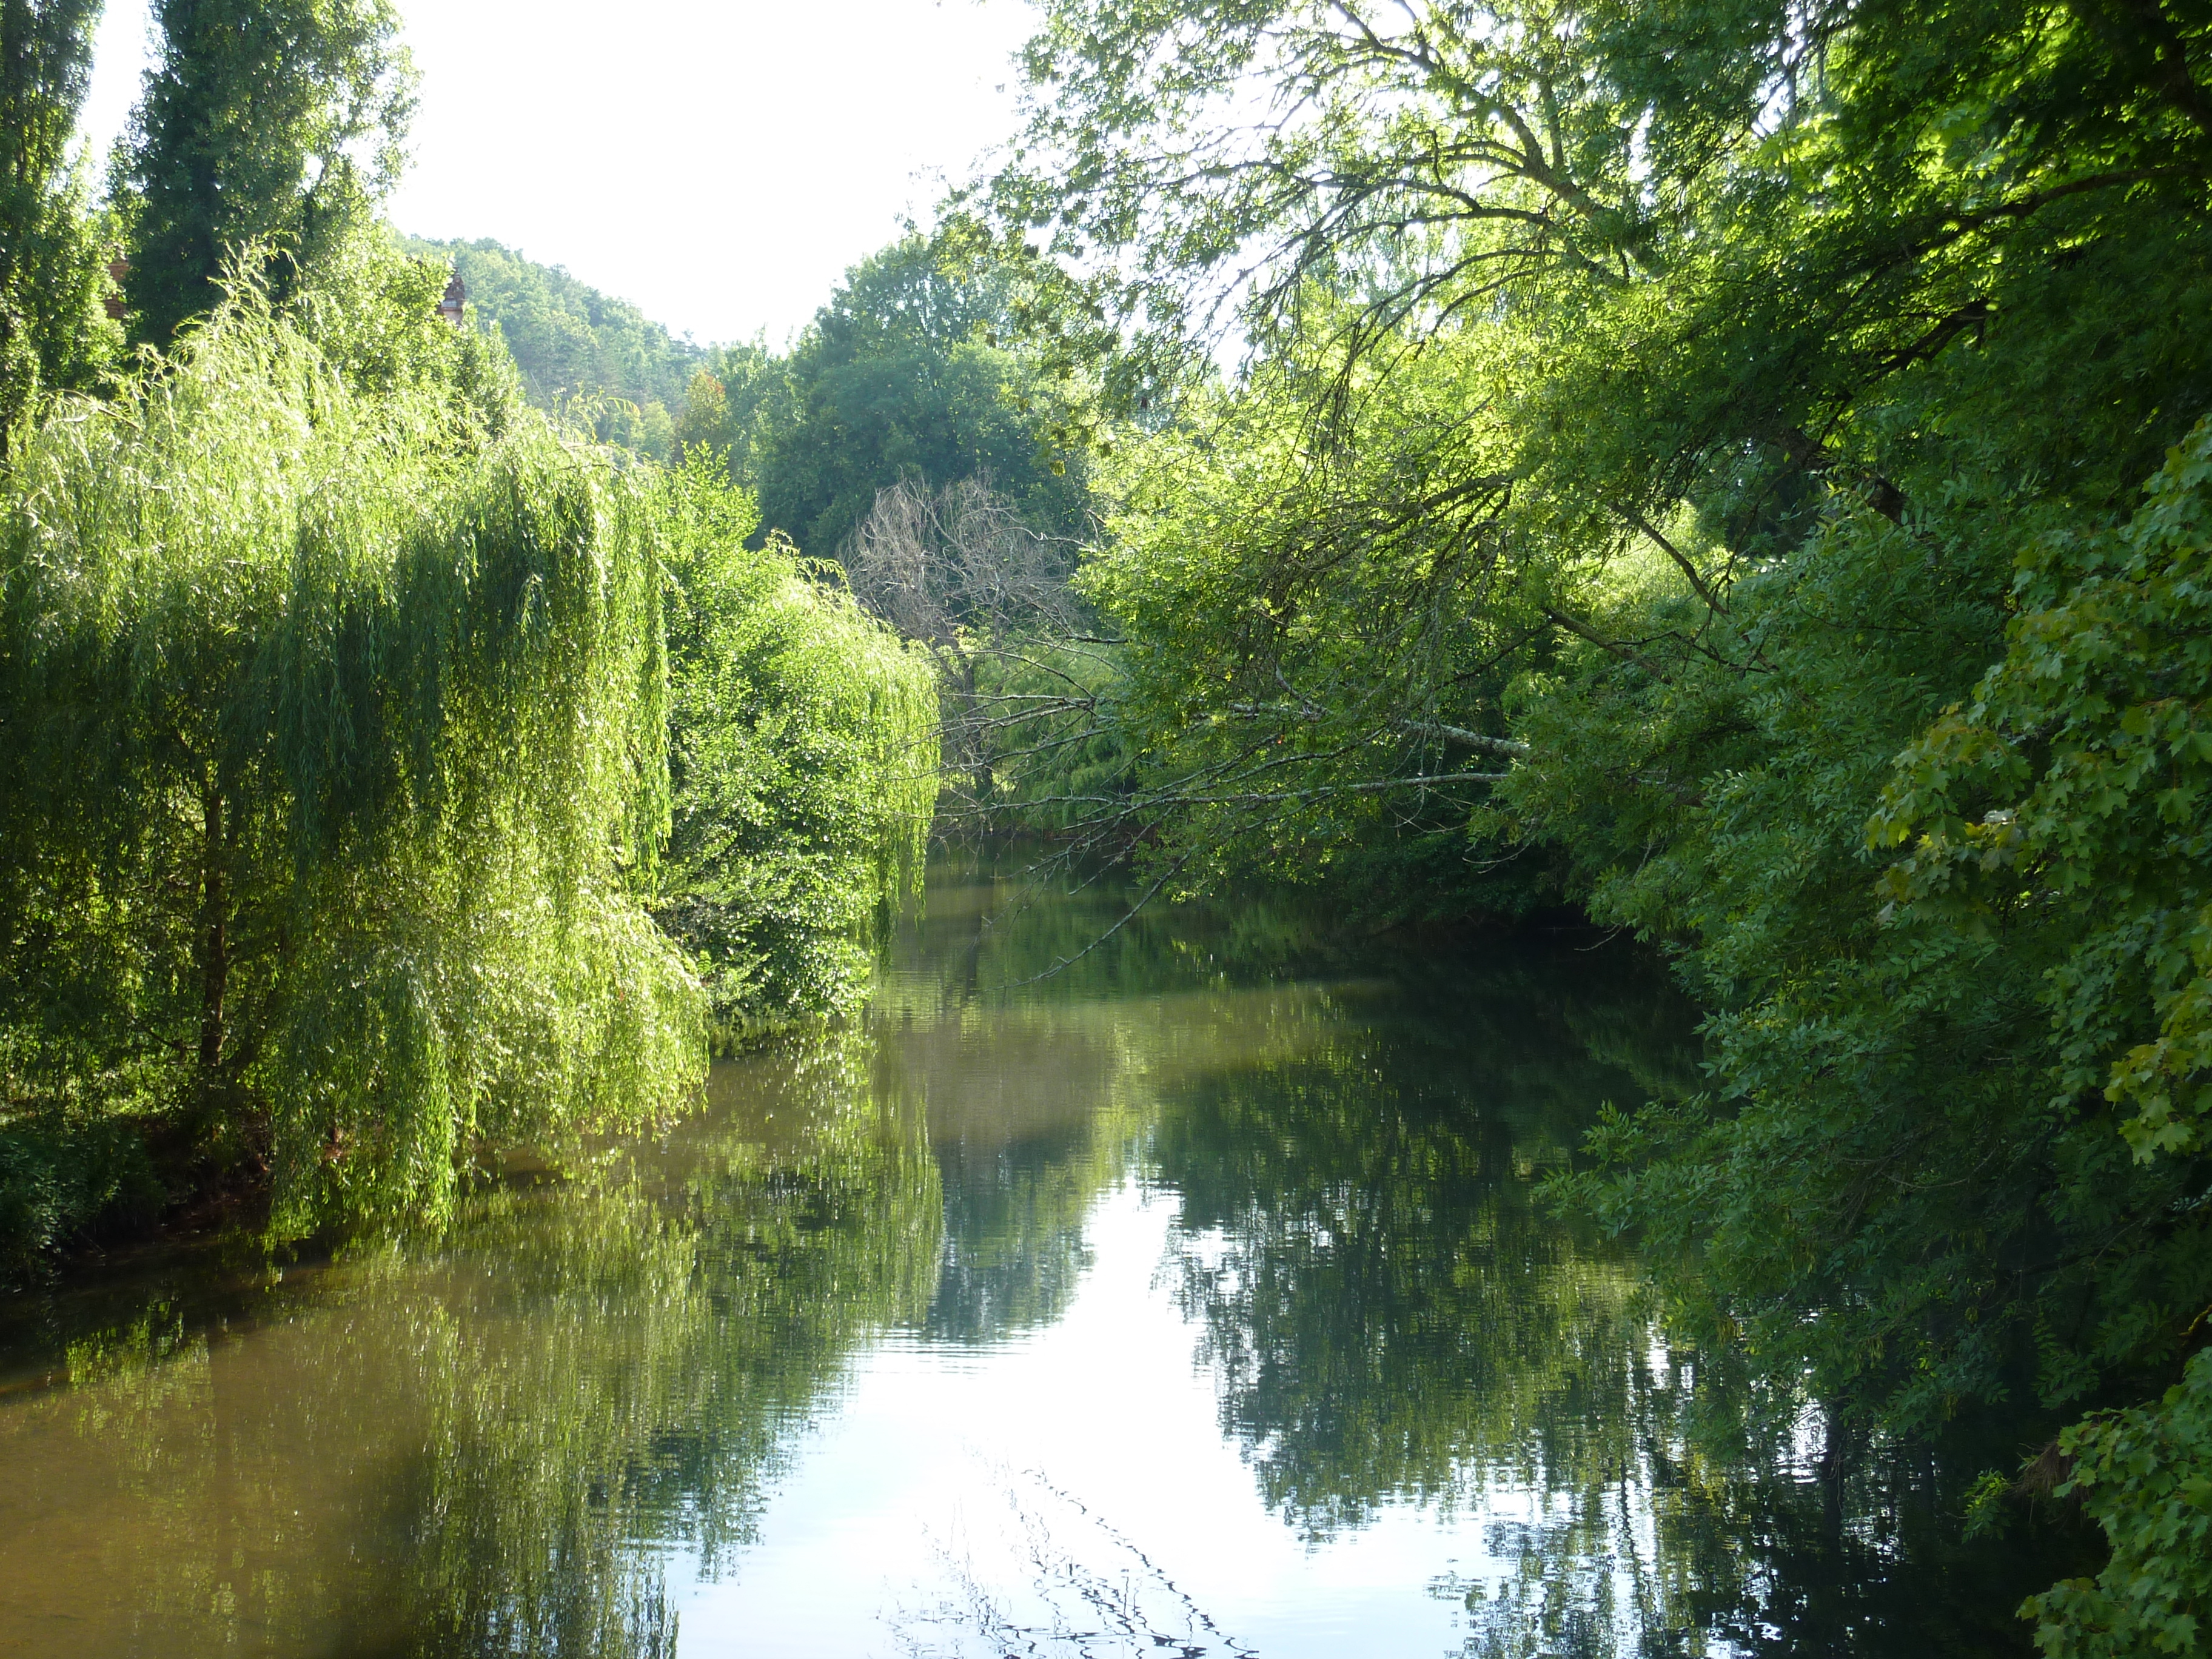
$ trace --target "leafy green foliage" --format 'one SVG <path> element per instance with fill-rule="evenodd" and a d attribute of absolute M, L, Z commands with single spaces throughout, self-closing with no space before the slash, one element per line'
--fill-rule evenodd
<path fill-rule="evenodd" d="M 397 39 L 398 15 L 387 0 L 158 0 L 161 55 L 136 113 L 119 184 L 132 246 L 125 286 L 137 338 L 166 345 L 185 319 L 212 310 L 241 251 L 252 246 L 266 270 L 250 272 L 284 296 L 337 246 L 366 228 L 375 204 L 396 179 L 413 103 L 414 70 Z"/>
<path fill-rule="evenodd" d="M 1923 921 L 1980 936 L 2049 930 L 2053 941 L 2045 988 L 2063 1058 L 2057 1085 L 2069 1097 L 2099 1090 L 2124 1113 L 2119 1127 L 2140 1161 L 2204 1150 L 2212 1102 L 2212 896 L 2204 830 L 2212 793 L 2212 424 L 2203 424 L 2176 450 L 2125 528 L 2095 534 L 2054 532 L 2022 558 L 2005 655 L 1978 684 L 1972 703 L 1947 709 L 1904 757 L 1872 830 L 1878 844 L 1912 846 L 1884 879 L 1903 926 Z"/>
<path fill-rule="evenodd" d="M 56 1250 L 95 1220 L 106 1218 L 142 1223 L 157 1213 L 166 1196 L 138 1127 L 127 1116 L 106 1109 L 119 1080 L 111 1076 L 89 1089 L 71 1089 L 61 1079 L 62 1099 L 43 1103 L 46 1109 L 24 1112 L 11 1087 L 0 1117 L 0 1280 L 20 1280 L 33 1275 Z M 17 1085 L 30 1044 L 20 1030 L 10 1030 L 6 1039 L 10 1052 L 0 1059 L 0 1074 Z"/>
<path fill-rule="evenodd" d="M 757 492 L 767 449 L 796 420 L 796 393 L 789 357 L 774 353 L 757 342 L 713 348 L 705 369 L 695 374 L 688 386 L 675 436 L 685 453 L 699 447 L 722 457 L 734 479 Z"/>
<path fill-rule="evenodd" d="M 986 829 L 996 822 L 1055 838 L 1078 857 L 1125 850 L 1116 827 L 1098 836 L 1098 805 L 1129 797 L 1137 778 L 1136 757 L 1126 727 L 1111 715 L 1121 686 L 1120 651 L 1039 631 L 1032 635 L 1011 634 L 997 641 L 977 641 L 975 705 L 963 715 L 948 697 L 948 726 L 964 720 L 985 760 L 971 799 L 980 807 L 971 822 Z M 948 793 L 959 787 L 946 759 Z M 957 821 L 941 806 L 948 830 Z"/>
<path fill-rule="evenodd" d="M 786 542 L 755 552 L 743 546 L 756 519 L 750 497 L 730 488 L 719 457 L 696 453 L 661 486 L 669 522 L 672 830 L 658 913 L 674 937 L 699 955 L 724 1043 L 855 1004 L 866 984 L 870 932 L 878 909 L 919 886 L 921 855 L 937 787 L 936 690 L 927 661 L 860 611 L 830 568 L 803 566 Z"/>
<path fill-rule="evenodd" d="M 2203 1650 L 2206 1611 L 2212 1608 L 2212 1351 L 2192 1358 L 2181 1382 L 2167 1391 L 2160 1404 L 2089 1419 L 2061 1436 L 2060 1452 L 2075 1460 L 2073 1475 L 2060 1492 L 2076 1495 L 2112 1540 L 2112 1561 L 2094 1580 L 2068 1580 L 2028 1602 L 2024 1613 L 2040 1620 L 2037 1645 L 2054 1659 L 2114 1659 L 2128 1654 L 2190 1654 Z"/>
<path fill-rule="evenodd" d="M 308 341 L 353 391 L 376 399 L 405 392 L 445 398 L 456 404 L 459 417 L 497 435 L 522 405 L 521 391 L 512 360 L 495 337 L 469 331 L 455 331 L 436 313 L 450 270 L 442 262 L 412 254 L 381 225 L 372 225 L 334 245 L 307 280 L 273 308 Z M 243 274 L 234 274 L 230 284 L 243 290 L 252 285 Z"/>
<path fill-rule="evenodd" d="M 138 1115 L 189 1164 L 267 1168 L 277 1230 L 441 1213 L 479 1143 L 566 1139 L 586 1127 L 653 1121 L 697 1085 L 698 988 L 638 902 L 666 824 L 661 540 L 651 489 L 516 411 L 496 434 L 471 411 L 459 373 L 373 396 L 351 390 L 295 327 L 258 311 L 248 294 L 111 404 L 63 404 L 21 447 L 7 496 L 0 702 L 4 760 L 7 1133 L 58 1121 L 76 1100 Z"/>
<path fill-rule="evenodd" d="M 1598 865 L 1589 890 L 1597 914 L 1682 939 L 1684 966 L 1716 1012 L 1708 1027 L 1720 1097 L 1638 1115 L 1597 1139 L 1610 1170 L 1567 1190 L 1616 1225 L 1638 1224 L 1680 1267 L 1667 1277 L 1684 1323 L 1715 1338 L 1739 1334 L 1780 1372 L 1800 1373 L 1833 1405 L 1934 1431 L 1971 1401 L 2060 1403 L 2094 1386 L 2100 1373 L 2154 1360 L 2173 1335 L 2165 1319 L 2202 1281 L 2202 1231 L 2173 1202 L 2191 1178 L 2181 1171 L 2136 1170 L 2110 1127 L 2053 1097 L 2037 988 L 2052 936 L 1973 936 L 1887 926 L 1863 836 L 1894 755 L 1986 657 L 1999 617 L 1989 598 L 1912 579 L 1903 533 L 1871 514 L 1815 538 L 1802 558 L 1735 585 L 1730 639 L 1760 640 L 1766 667 L 1741 685 L 1665 656 L 1672 686 L 1592 647 L 1552 681 L 1525 685 L 1516 727 L 1543 757 L 1508 787 L 1523 811 L 1583 851 L 1625 843 L 1634 854 Z M 1618 635 L 1646 637 L 1695 604 L 1679 584 L 1673 596 L 1600 619 Z M 1691 803 L 1650 790 L 1626 812 L 1605 774 L 1615 766 L 1699 793 Z M 1684 776 L 1686 756 L 1735 763 Z"/>
<path fill-rule="evenodd" d="M 1128 635 L 1106 720 L 1139 755 L 1133 787 L 1121 799 L 1085 802 L 1146 833 L 1158 822 L 1178 825 L 1169 862 L 1179 880 L 1196 884 L 1267 878 L 1320 883 L 1370 915 L 1462 915 L 1474 907 L 1512 915 L 1560 894 L 1557 872 L 1542 854 L 1516 860 L 1495 834 L 1468 837 L 1469 821 L 1517 745 L 1496 711 L 1513 652 L 1543 619 L 1498 603 L 1502 582 L 1487 536 L 1498 502 L 1509 492 L 1500 434 L 1463 412 L 1510 386 L 1511 364 L 1438 350 L 1387 380 L 1363 375 L 1337 441 L 1314 446 L 1300 398 L 1316 384 L 1313 364 L 1295 360 L 1273 365 L 1237 390 L 1193 398 L 1182 422 L 1128 448 L 1101 468 L 1106 544 L 1080 576 L 1081 590 Z"/>
<path fill-rule="evenodd" d="M 8 0 L 0 9 L 0 463 L 6 459 L 12 431 L 41 389 L 85 389 L 121 341 L 103 311 L 106 259 L 98 224 L 86 211 L 84 180 L 66 154 L 88 82 L 93 34 L 100 9 L 94 0 Z"/>
<path fill-rule="evenodd" d="M 917 236 L 896 243 L 854 267 L 787 359 L 791 412 L 751 443 L 763 524 L 785 532 L 817 557 L 835 555 L 873 503 L 877 491 L 912 475 L 931 489 L 979 476 L 1013 499 L 1024 518 L 1038 529 L 1068 534 L 1081 528 L 1082 482 L 1040 447 L 1032 416 L 1046 399 L 1028 370 L 995 339 L 1006 323 L 1003 284 L 990 270 L 949 270 L 929 241 Z"/>

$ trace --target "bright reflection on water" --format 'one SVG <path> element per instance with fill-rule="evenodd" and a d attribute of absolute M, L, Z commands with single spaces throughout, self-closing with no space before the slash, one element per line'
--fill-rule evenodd
<path fill-rule="evenodd" d="M 1119 914 L 1100 894 L 1006 908 L 1012 890 L 945 869 L 898 943 L 865 1027 L 716 1069 L 709 1109 L 658 1146 L 617 1148 L 567 1182 L 512 1180 L 479 1193 L 452 1231 L 270 1274 L 174 1252 L 9 1310 L 0 1358 L 0 1652 L 49 1654 L 1109 1656 L 1972 1652 L 2021 1646 L 2010 1611 L 2038 1569 L 1943 1553 L 1917 1534 L 1944 1498 L 1931 1472 L 1893 1458 L 1829 1486 L 1799 1413 L 1668 1355 L 1624 1252 L 1547 1218 L 1532 1194 L 1607 1097 L 1631 1103 L 1695 1078 L 1685 1009 L 1620 950 L 1504 945 L 1326 958 L 1269 911 L 1150 913 L 1054 979 L 1004 988 L 1080 950 Z"/>

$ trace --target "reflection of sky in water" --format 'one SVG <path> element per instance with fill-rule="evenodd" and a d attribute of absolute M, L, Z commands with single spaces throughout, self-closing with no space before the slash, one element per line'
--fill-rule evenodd
<path fill-rule="evenodd" d="M 769 1656 L 901 1652 L 902 1637 L 928 1653 L 1003 1652 L 978 1641 L 975 1589 L 1012 1626 L 1111 1628 L 1085 1592 L 1102 1583 L 1127 1596 L 1147 1631 L 1231 1651 L 1228 1642 L 1271 1656 L 1441 1653 L 1459 1644 L 1460 1607 L 1425 1593 L 1439 1577 L 1486 1577 L 1481 1513 L 1448 1524 L 1412 1505 L 1386 1507 L 1369 1528 L 1310 1545 L 1264 1507 L 1249 1468 L 1220 1431 L 1216 1385 L 1193 1360 L 1194 1334 L 1158 1269 L 1172 1242 L 1175 1200 L 1127 1182 L 1103 1198 L 1088 1223 L 1095 1263 L 1059 1322 L 986 1349 L 892 1338 L 858 1362 L 836 1420 L 824 1427 L 761 1516 L 762 1544 L 744 1553 L 730 1583 L 672 1582 L 684 1650 Z M 1526 1518 L 1528 1500 L 1509 1492 L 1497 1499 L 1494 1518 Z M 1159 1652 L 1149 1639 L 1103 1647 L 1091 1640 L 1088 1651 Z M 1195 1626 L 1202 1613 L 1221 1634 Z"/>

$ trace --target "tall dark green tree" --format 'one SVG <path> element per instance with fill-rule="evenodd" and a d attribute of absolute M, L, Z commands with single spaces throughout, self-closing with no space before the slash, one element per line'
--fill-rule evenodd
<path fill-rule="evenodd" d="M 267 248 L 267 277 L 280 299 L 350 233 L 365 224 L 400 169 L 416 80 L 391 0 L 156 0 L 162 50 L 133 122 L 125 167 L 126 193 L 137 230 L 125 288 L 140 339 L 166 344 L 180 324 L 215 305 L 224 269 L 248 244 Z"/>
<path fill-rule="evenodd" d="M 763 526 L 786 532 L 817 556 L 832 556 L 872 506 L 877 490 L 910 477 L 933 488 L 984 475 L 1039 529 L 1073 530 L 1082 511 L 1080 479 L 1053 470 L 1055 461 L 1038 442 L 1036 416 L 1046 395 L 1025 365 L 998 343 L 1009 326 L 1009 296 L 1000 275 L 990 268 L 949 270 L 927 240 L 911 235 L 858 264 L 816 318 L 789 360 L 793 416 L 760 443 L 756 466 Z"/>
<path fill-rule="evenodd" d="M 6 457 L 9 430 L 40 388 L 80 385 L 103 355 L 110 334 L 100 304 L 103 263 L 99 239 L 87 216 L 81 177 L 70 163 L 68 146 L 88 84 L 100 0 L 4 0 L 0 4 L 0 459 Z"/>

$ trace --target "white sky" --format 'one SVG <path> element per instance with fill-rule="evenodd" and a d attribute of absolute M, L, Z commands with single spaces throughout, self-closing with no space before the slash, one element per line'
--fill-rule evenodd
<path fill-rule="evenodd" d="M 407 39 L 423 80 L 410 142 L 415 162 L 388 208 L 402 230 L 434 237 L 492 237 L 640 306 L 651 317 L 703 342 L 767 337 L 779 345 L 808 319 L 847 267 L 896 235 L 902 213 L 927 217 L 945 185 L 1013 131 L 1014 52 L 1030 27 L 1023 0 L 837 0 L 808 6 L 759 0 L 632 0 L 613 6 L 557 0 L 400 0 Z M 101 147 L 123 129 L 149 57 L 147 0 L 108 0 L 82 128 Z"/>

